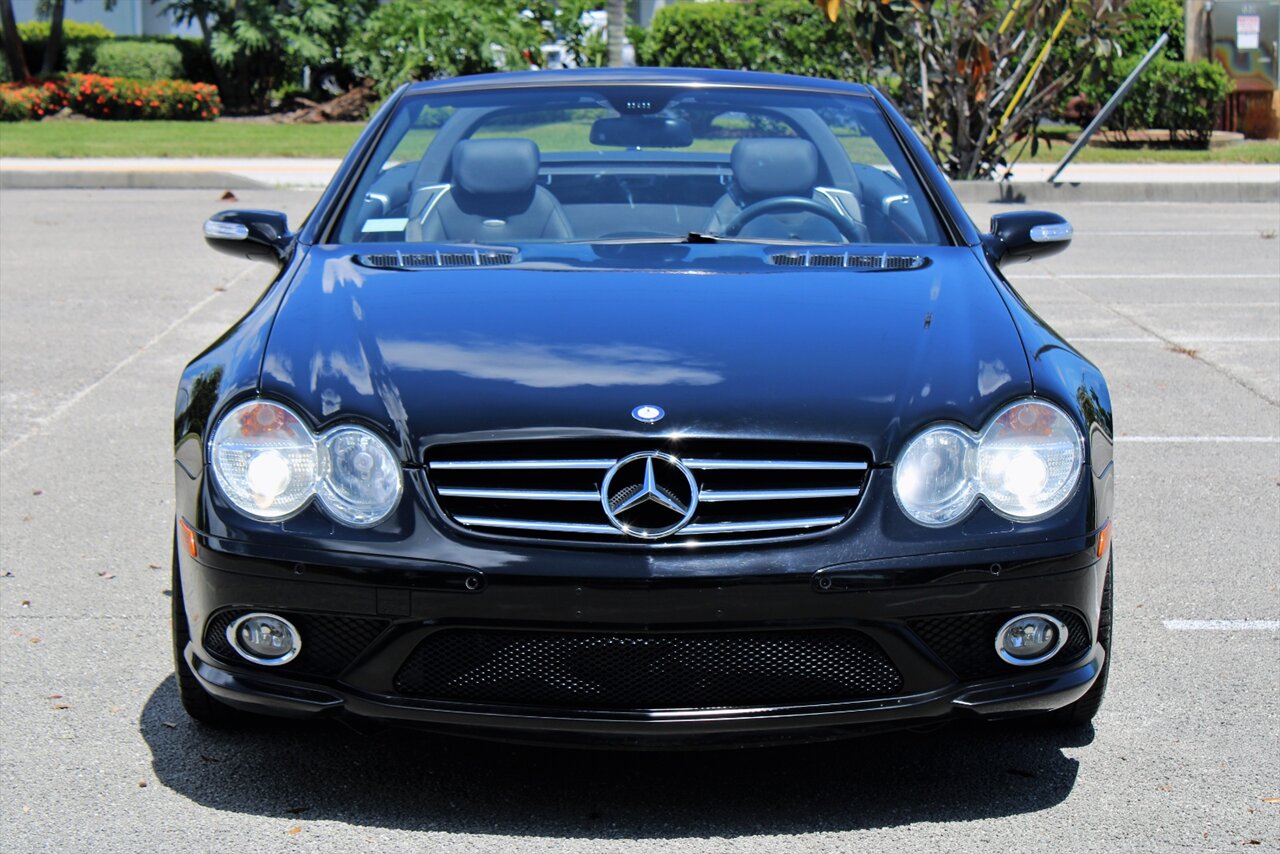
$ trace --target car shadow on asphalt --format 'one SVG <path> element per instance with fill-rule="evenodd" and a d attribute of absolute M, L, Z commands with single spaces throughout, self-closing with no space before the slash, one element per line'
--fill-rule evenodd
<path fill-rule="evenodd" d="M 390 829 L 568 838 L 637 838 L 724 837 L 840 831 L 1007 816 L 1041 811 L 1065 800 L 1075 784 L 1079 763 L 1062 750 L 1092 743 L 1093 729 L 1052 733 L 1013 723 L 956 725 L 926 733 L 894 733 L 837 742 L 742 750 L 639 752 L 520 746 L 447 737 L 398 728 L 361 735 L 338 723 L 272 720 L 240 731 L 215 730 L 193 722 L 181 708 L 172 675 L 154 690 L 142 713 L 140 731 L 152 751 L 157 781 L 195 802 L 219 810 L 308 821 L 323 820 Z"/>

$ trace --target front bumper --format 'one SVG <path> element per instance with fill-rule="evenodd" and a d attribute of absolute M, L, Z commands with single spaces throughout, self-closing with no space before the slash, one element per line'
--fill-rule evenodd
<path fill-rule="evenodd" d="M 889 728 L 926 726 L 954 718 L 1011 716 L 1059 709 L 1087 693 L 1103 668 L 1106 653 L 1095 640 L 1107 557 L 1098 558 L 1094 546 L 1056 557 L 939 567 L 925 561 L 861 571 L 845 567 L 824 571 L 745 577 L 595 579 L 487 574 L 461 566 L 415 576 L 404 567 L 354 568 L 248 558 L 212 547 L 204 538 L 198 559 L 181 555 L 183 592 L 192 639 L 183 654 L 207 692 L 237 709 L 291 717 L 348 716 L 504 739 L 647 745 L 769 742 L 830 737 Z M 482 701 L 405 694 L 399 674 L 420 643 L 449 630 L 468 632 L 587 633 L 634 638 L 737 634 L 849 631 L 877 646 L 902 679 L 890 693 L 802 702 L 704 703 L 688 707 L 604 707 L 569 701 L 531 703 L 488 696 Z M 228 615 L 249 609 L 300 615 L 305 648 L 327 650 L 323 665 L 264 667 L 240 660 L 220 637 Z M 989 627 L 1018 612 L 1052 610 L 1076 617 L 1075 641 L 1056 658 L 1035 668 L 999 664 Z M 949 621 L 950 634 L 977 633 L 966 658 L 946 652 L 919 626 L 931 620 Z M 326 633 L 361 639 L 336 653 Z M 990 650 L 991 661 L 972 662 L 977 649 Z"/>

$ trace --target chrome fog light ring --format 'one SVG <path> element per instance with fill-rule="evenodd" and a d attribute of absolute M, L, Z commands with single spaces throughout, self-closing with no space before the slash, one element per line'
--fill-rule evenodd
<path fill-rule="evenodd" d="M 1028 666 L 1040 664 L 1050 660 L 1066 645 L 1069 635 L 1069 629 L 1061 620 L 1049 614 L 1037 612 L 1028 612 L 1014 617 L 1003 624 L 996 634 L 994 646 L 998 656 L 1007 663 L 1017 666 Z M 1047 650 L 1031 657 L 1018 656 L 1008 651 L 1008 642 L 1013 636 L 1009 633 L 1020 623 L 1027 623 L 1037 621 L 1053 631 L 1053 640 Z"/>
<path fill-rule="evenodd" d="M 290 621 L 276 614 L 265 612 L 251 612 L 238 617 L 227 626 L 225 633 L 226 639 L 235 652 L 246 660 L 256 664 L 267 666 L 280 666 L 294 660 L 301 651 L 302 643 L 300 633 Z M 270 645 L 270 639 L 256 641 L 247 639 L 242 640 L 240 632 L 241 628 L 251 624 L 251 621 L 258 621 L 265 628 L 274 623 L 282 641 L 279 645 L 285 649 L 281 654 L 272 656 L 261 654 L 261 648 Z M 251 648 L 253 643 L 258 643 L 260 648 L 256 650 Z"/>

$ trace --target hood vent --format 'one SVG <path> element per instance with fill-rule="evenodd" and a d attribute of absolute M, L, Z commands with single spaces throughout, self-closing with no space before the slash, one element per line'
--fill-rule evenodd
<path fill-rule="evenodd" d="M 477 267 L 498 266 L 511 264 L 515 256 L 512 251 L 487 248 L 478 248 L 470 250 L 456 251 L 400 252 L 368 254 L 355 256 L 357 263 L 369 267 L 384 269 L 404 269 L 408 270 L 438 268 Z"/>
<path fill-rule="evenodd" d="M 866 270 L 909 270 L 924 267 L 927 263 L 927 258 L 917 255 L 912 255 L 832 253 L 790 252 L 770 255 L 771 264 L 780 266 L 838 268 L 852 268 Z"/>

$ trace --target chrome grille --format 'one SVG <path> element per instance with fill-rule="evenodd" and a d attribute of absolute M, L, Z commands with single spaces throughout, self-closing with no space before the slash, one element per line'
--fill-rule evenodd
<path fill-rule="evenodd" d="M 441 446 L 431 449 L 426 462 L 433 491 L 447 517 L 458 526 L 478 534 L 583 542 L 652 545 L 772 539 L 823 531 L 842 523 L 855 509 L 866 480 L 871 457 L 863 447 L 849 444 L 768 441 L 631 439 L 627 440 L 550 440 Z M 674 456 L 692 475 L 697 484 L 696 507 L 684 527 L 654 540 L 620 531 L 606 513 L 600 490 L 611 468 L 629 456 L 651 452 Z M 615 501 L 634 493 L 636 475 L 615 478 L 609 492 Z"/>

